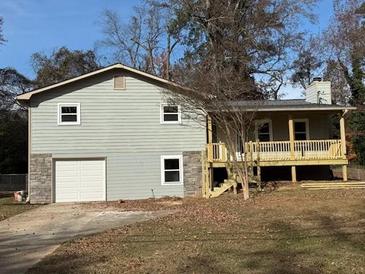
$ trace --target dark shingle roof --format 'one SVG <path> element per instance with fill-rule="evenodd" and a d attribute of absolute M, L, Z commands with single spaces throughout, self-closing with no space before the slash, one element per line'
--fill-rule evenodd
<path fill-rule="evenodd" d="M 329 104 L 317 104 L 308 102 L 303 99 L 285 99 L 283 100 L 252 100 L 248 101 L 244 100 L 240 101 L 234 101 L 229 104 L 234 108 L 237 108 L 248 111 L 284 111 L 288 110 L 292 111 L 315 110 L 334 110 L 355 109 L 351 107 Z"/>

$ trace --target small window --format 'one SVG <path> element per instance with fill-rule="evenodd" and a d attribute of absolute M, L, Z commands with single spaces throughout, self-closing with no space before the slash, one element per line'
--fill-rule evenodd
<path fill-rule="evenodd" d="M 161 171 L 162 185 L 179 185 L 183 183 L 182 159 L 182 158 L 181 154 L 176 156 L 162 156 L 161 159 Z"/>
<path fill-rule="evenodd" d="M 306 120 L 296 120 L 298 121 L 294 121 L 294 132 L 295 140 L 305 140 L 309 139 L 308 132 L 308 121 Z"/>
<path fill-rule="evenodd" d="M 177 124 L 181 122 L 181 116 L 180 107 L 176 105 L 161 105 L 161 123 L 164 124 Z"/>
<path fill-rule="evenodd" d="M 259 120 L 257 121 L 256 122 L 256 139 L 261 142 L 265 142 L 273 140 L 272 139 L 272 133 L 271 120 Z"/>
<path fill-rule="evenodd" d="M 115 75 L 114 78 L 114 89 L 117 90 L 121 90 L 126 88 L 125 77 L 122 75 Z"/>
<path fill-rule="evenodd" d="M 76 103 L 74 104 L 58 104 L 58 125 L 76 125 L 80 124 L 80 104 Z"/>

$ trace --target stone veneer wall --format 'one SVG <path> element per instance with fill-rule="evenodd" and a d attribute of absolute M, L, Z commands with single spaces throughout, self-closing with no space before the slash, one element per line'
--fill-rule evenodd
<path fill-rule="evenodd" d="M 183 161 L 184 183 L 184 196 L 202 196 L 202 168 L 201 155 L 201 151 L 193 151 L 191 152 L 183 152 Z"/>
<path fill-rule="evenodd" d="M 52 201 L 52 154 L 31 154 L 30 159 L 29 184 L 30 182 L 30 202 L 33 204 L 38 204 L 51 203 Z"/>

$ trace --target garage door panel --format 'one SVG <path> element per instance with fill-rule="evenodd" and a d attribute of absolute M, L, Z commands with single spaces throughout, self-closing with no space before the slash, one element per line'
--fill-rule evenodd
<path fill-rule="evenodd" d="M 104 196 L 100 193 L 90 192 L 81 192 L 80 194 L 79 201 L 102 201 L 104 200 Z"/>
<path fill-rule="evenodd" d="M 71 202 L 94 201 L 105 201 L 105 160 L 58 160 L 55 164 L 55 190 L 56 202 Z"/>

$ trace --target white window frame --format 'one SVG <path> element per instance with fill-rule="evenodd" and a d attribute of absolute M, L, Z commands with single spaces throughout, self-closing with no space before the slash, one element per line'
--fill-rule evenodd
<path fill-rule="evenodd" d="M 181 106 L 179 105 L 170 104 L 166 103 L 162 103 L 160 106 L 160 124 L 181 124 Z M 177 111 L 178 116 L 178 120 L 176 121 L 165 121 L 164 118 L 164 107 L 167 106 L 177 106 L 178 108 L 178 113 Z"/>
<path fill-rule="evenodd" d="M 59 103 L 58 105 L 57 124 L 60 125 L 80 125 L 81 121 L 80 117 L 81 109 L 80 103 Z M 62 107 L 76 107 L 77 111 L 76 113 L 77 117 L 77 120 L 74 122 L 62 122 L 61 115 L 62 115 L 61 110 Z"/>
<path fill-rule="evenodd" d="M 302 119 L 293 119 L 293 123 L 294 139 L 295 137 L 295 122 L 305 122 L 306 132 L 305 131 L 306 135 L 306 140 L 310 140 L 309 122 L 309 119 L 308 118 L 304 118 Z"/>
<path fill-rule="evenodd" d="M 269 125 L 269 137 L 270 141 L 273 141 L 273 135 L 272 124 L 272 120 L 270 119 L 258 119 L 260 120 L 255 120 L 255 137 L 257 142 L 259 139 L 258 137 L 259 133 L 258 135 L 259 126 L 265 123 L 268 123 Z"/>
<path fill-rule="evenodd" d="M 162 155 L 161 158 L 161 185 L 183 185 L 183 156 L 181 155 Z M 179 170 L 179 181 L 175 182 L 165 182 L 165 160 L 169 160 L 167 159 L 178 159 L 179 161 L 179 167 L 178 172 Z"/>

